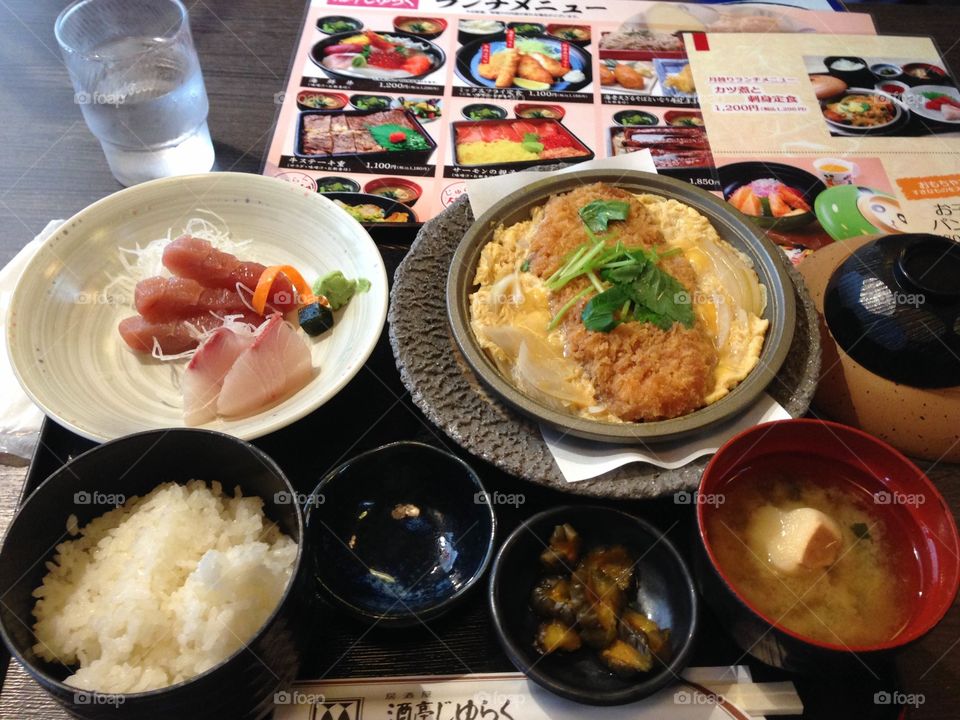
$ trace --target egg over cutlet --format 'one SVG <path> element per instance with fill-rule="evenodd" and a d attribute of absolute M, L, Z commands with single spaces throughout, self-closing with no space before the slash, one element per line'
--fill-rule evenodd
<path fill-rule="evenodd" d="M 474 281 L 478 288 L 470 297 L 471 327 L 480 345 L 516 388 L 548 405 L 585 418 L 613 422 L 655 421 L 682 416 L 719 400 L 745 378 L 758 362 L 769 321 L 762 318 L 767 296 L 749 258 L 721 239 L 707 218 L 693 208 L 678 201 L 651 194 L 636 195 L 608 184 L 594 183 L 552 197 L 532 211 L 530 219 L 497 228 L 491 241 L 482 250 Z M 555 292 L 545 283 L 589 238 L 579 211 L 594 200 L 627 203 L 627 218 L 612 223 L 603 243 L 654 252 L 658 267 L 680 283 L 694 312 L 690 326 L 677 322 L 665 328 L 651 322 L 626 320 L 607 332 L 588 329 L 583 320 L 584 309 L 594 293 L 587 277 L 579 277 Z"/>

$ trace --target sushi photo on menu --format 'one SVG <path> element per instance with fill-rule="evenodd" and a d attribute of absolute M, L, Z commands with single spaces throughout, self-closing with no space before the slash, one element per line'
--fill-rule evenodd
<path fill-rule="evenodd" d="M 317 22 L 318 33 L 323 37 L 310 48 L 310 57 L 319 78 L 341 89 L 415 91 L 423 86 L 435 86 L 441 96 L 445 77 L 444 70 L 446 55 L 442 48 L 433 41 L 444 33 L 446 21 L 425 19 L 418 22 L 412 18 L 396 18 L 391 27 L 367 27 L 358 19 L 351 18 L 350 29 L 343 29 L 347 24 L 343 19 L 339 25 L 327 18 L 320 18 Z M 342 30 L 327 34 L 324 28 Z"/>

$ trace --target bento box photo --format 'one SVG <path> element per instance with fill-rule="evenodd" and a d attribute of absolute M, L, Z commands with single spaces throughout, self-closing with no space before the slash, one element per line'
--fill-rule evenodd
<path fill-rule="evenodd" d="M 531 118 L 473 121 L 461 121 L 450 123 L 456 164 L 460 166 L 477 167 L 492 167 L 509 166 L 516 169 L 534 166 L 593 160 L 594 152 L 559 121 L 551 118 Z"/>
<path fill-rule="evenodd" d="M 300 114 L 295 153 L 304 157 L 332 157 L 357 156 L 365 161 L 388 161 L 426 164 L 436 147 L 436 143 L 411 111 L 399 109 L 387 110 L 327 112 L 304 112 Z"/>

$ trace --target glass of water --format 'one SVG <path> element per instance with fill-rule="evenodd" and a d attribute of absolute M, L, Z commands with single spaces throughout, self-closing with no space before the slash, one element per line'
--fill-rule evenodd
<path fill-rule="evenodd" d="M 207 125 L 208 101 L 197 55 L 191 37 L 187 12 L 180 0 L 78 0 L 62 11 L 55 24 L 55 33 L 75 90 L 75 98 L 90 129 L 100 141 L 114 177 L 125 186 L 156 178 L 210 171 L 214 161 L 214 152 Z"/>

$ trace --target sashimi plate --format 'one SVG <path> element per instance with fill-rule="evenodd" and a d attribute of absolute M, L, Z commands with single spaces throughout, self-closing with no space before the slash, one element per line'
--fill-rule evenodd
<path fill-rule="evenodd" d="M 910 88 L 902 95 L 901 100 L 911 111 L 924 118 L 954 125 L 960 123 L 960 119 L 947 119 L 941 109 L 928 108 L 926 104 L 930 101 L 929 95 L 948 97 L 954 103 L 960 103 L 960 92 L 954 87 L 943 85 L 923 85 Z"/>
<path fill-rule="evenodd" d="M 131 298 L 106 292 L 112 278 L 124 273 L 120 248 L 131 249 L 171 233 L 175 238 L 189 219 L 214 213 L 224 220 L 233 239 L 248 240 L 242 258 L 268 265 L 291 264 L 309 280 L 336 269 L 350 278 L 365 278 L 371 282 L 370 290 L 353 298 L 329 333 L 308 339 L 315 373 L 307 385 L 293 395 L 255 415 L 233 421 L 219 418 L 202 426 L 250 440 L 282 428 L 320 407 L 344 387 L 366 362 L 383 329 L 388 301 L 387 275 L 380 253 L 366 231 L 339 207 L 321 195 L 284 181 L 243 173 L 216 173 L 156 180 L 121 191 L 91 205 L 67 221 L 35 252 L 12 296 L 7 325 L 7 342 L 12 366 L 24 390 L 45 413 L 64 426 L 93 441 L 104 441 L 142 430 L 184 426 L 178 376 L 185 363 L 164 362 L 129 350 L 116 329 L 120 320 L 135 313 Z"/>

